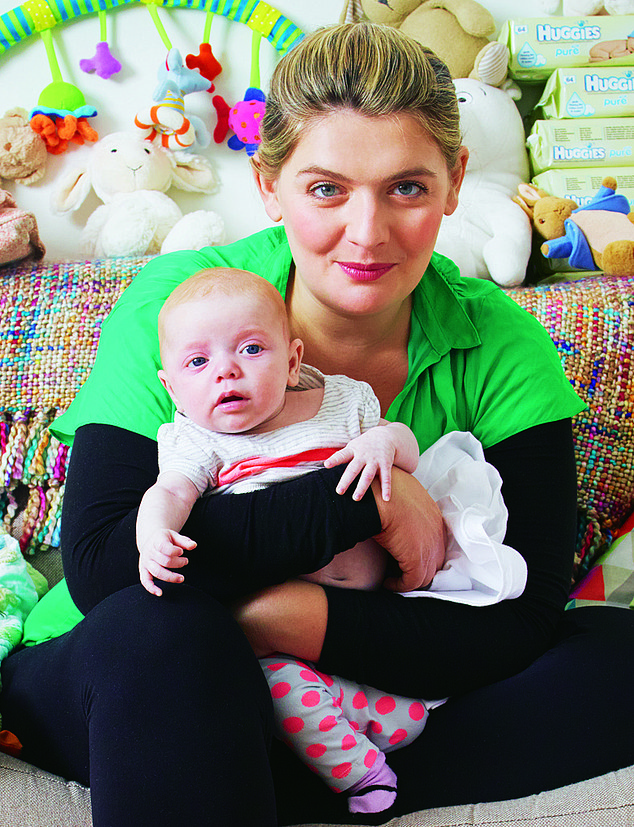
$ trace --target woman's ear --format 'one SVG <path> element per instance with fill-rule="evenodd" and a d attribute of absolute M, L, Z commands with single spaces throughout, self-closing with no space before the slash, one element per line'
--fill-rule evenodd
<path fill-rule="evenodd" d="M 459 192 L 463 182 L 469 157 L 469 151 L 467 147 L 463 145 L 459 150 L 457 159 L 453 168 L 450 172 L 450 187 L 444 213 L 446 215 L 451 215 L 458 206 Z"/>
<path fill-rule="evenodd" d="M 256 152 L 252 158 L 252 169 L 255 182 L 263 202 L 266 213 L 274 222 L 278 222 L 282 220 L 282 215 L 277 196 L 277 179 L 271 179 L 264 176 L 259 167 L 259 166 Z"/>
<path fill-rule="evenodd" d="M 297 338 L 291 341 L 289 345 L 289 373 L 287 383 L 287 387 L 296 387 L 299 381 L 301 364 L 304 348 L 303 341 Z"/>

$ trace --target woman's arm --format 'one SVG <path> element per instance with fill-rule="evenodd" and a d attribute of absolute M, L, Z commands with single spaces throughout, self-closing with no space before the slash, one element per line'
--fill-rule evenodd
<path fill-rule="evenodd" d="M 407 599 L 385 593 L 360 593 L 328 588 L 328 625 L 319 667 L 402 695 L 438 698 L 461 693 L 519 673 L 546 649 L 561 618 L 569 592 L 576 535 L 576 470 L 570 420 L 562 420 L 528 429 L 484 451 L 487 460 L 497 468 L 503 480 L 502 491 L 509 513 L 505 542 L 523 554 L 528 566 L 528 581 L 522 596 L 487 607 L 472 607 L 430 598 Z"/>
<path fill-rule="evenodd" d="M 188 583 L 197 585 L 224 600 L 320 568 L 338 554 L 381 528 L 372 494 L 357 503 L 334 492 L 342 470 L 337 468 L 318 472 L 250 494 L 205 497 L 197 501 L 182 531 L 196 541 L 199 547 L 188 555 L 190 562 L 183 572 Z M 139 582 L 136 525 L 138 508 L 145 491 L 155 483 L 158 471 L 156 442 L 129 431 L 108 425 L 86 425 L 78 429 L 72 451 L 65 491 L 62 524 L 62 548 L 65 573 L 73 600 L 84 614 L 112 592 Z"/>
<path fill-rule="evenodd" d="M 528 582 L 522 597 L 487 607 L 472 607 L 427 597 L 408 599 L 387 591 L 363 592 L 306 584 L 302 588 L 322 591 L 326 602 L 315 592 L 304 595 L 300 609 L 290 598 L 291 583 L 260 593 L 252 604 L 240 605 L 240 618 L 257 651 L 277 649 L 318 661 L 320 669 L 406 696 L 436 698 L 454 695 L 505 678 L 522 670 L 546 648 L 568 597 L 576 532 L 576 471 L 570 423 L 569 419 L 531 428 L 486 450 L 486 459 L 498 469 L 503 480 L 503 494 L 509 513 L 505 542 L 522 553 L 528 563 Z"/>

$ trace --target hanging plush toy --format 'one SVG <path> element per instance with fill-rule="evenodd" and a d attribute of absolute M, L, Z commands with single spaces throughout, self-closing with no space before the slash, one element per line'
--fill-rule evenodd
<path fill-rule="evenodd" d="M 186 67 L 178 50 L 170 49 L 165 64 L 159 67 L 158 84 L 153 95 L 154 103 L 137 113 L 135 117 L 135 125 L 143 131 L 145 138 L 152 141 L 158 139 L 163 147 L 171 149 L 191 149 L 196 145 L 204 148 L 210 144 L 211 137 L 201 118 L 185 112 L 184 96 L 192 92 L 210 90 L 211 82 L 197 71 Z"/>
<path fill-rule="evenodd" d="M 55 54 L 50 27 L 40 32 L 45 45 L 53 80 L 40 94 L 37 105 L 30 113 L 31 128 L 42 137 L 46 144 L 47 151 L 52 154 L 60 154 L 66 151 L 70 141 L 80 145 L 87 141 L 96 142 L 99 134 L 88 124 L 88 119 L 97 116 L 97 109 L 87 104 L 82 92 L 74 85 L 63 80 Z"/>
<path fill-rule="evenodd" d="M 211 27 L 214 17 L 214 12 L 208 11 L 206 15 L 204 32 L 198 55 L 189 54 L 186 58 L 186 64 L 188 68 L 198 70 L 202 76 L 213 82 L 218 75 L 222 72 L 222 67 L 220 63 L 213 54 L 209 40 Z M 209 92 L 213 92 L 215 88 L 212 83 Z"/>
<path fill-rule="evenodd" d="M 261 140 L 260 132 L 262 120 L 264 115 L 266 97 L 260 88 L 259 57 L 259 48 L 261 40 L 261 35 L 254 31 L 252 36 L 251 81 L 243 99 L 232 107 L 228 107 L 224 102 L 219 106 L 214 99 L 218 117 L 218 124 L 214 136 L 217 142 L 223 141 L 230 128 L 235 134 L 229 138 L 227 145 L 234 150 L 246 149 L 247 155 L 251 156 L 256 152 Z"/>
<path fill-rule="evenodd" d="M 158 140 L 163 147 L 174 150 L 190 150 L 197 146 L 203 148 L 209 145 L 211 137 L 201 118 L 185 112 L 184 98 L 187 94 L 198 91 L 212 91 L 214 87 L 211 79 L 198 71 L 198 67 L 191 68 L 183 62 L 180 52 L 174 48 L 160 20 L 156 6 L 149 0 L 144 0 L 161 38 L 168 49 L 168 54 L 164 64 L 158 68 L 158 84 L 153 93 L 153 104 L 139 111 L 135 117 L 135 125 L 144 131 L 144 137 L 151 141 Z M 213 74 L 215 67 L 212 62 L 203 61 L 205 70 L 209 74 Z"/>
<path fill-rule="evenodd" d="M 107 40 L 107 35 L 106 12 L 101 9 L 98 12 L 100 24 L 100 42 L 97 43 L 94 57 L 90 59 L 83 59 L 79 61 L 79 65 L 82 70 L 87 73 L 94 73 L 103 78 L 107 79 L 122 69 L 121 64 L 117 59 L 112 56 Z"/>

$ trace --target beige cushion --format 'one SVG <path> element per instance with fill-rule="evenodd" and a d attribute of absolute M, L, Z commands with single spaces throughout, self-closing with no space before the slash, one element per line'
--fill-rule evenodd
<path fill-rule="evenodd" d="M 555 790 L 511 801 L 433 809 L 391 820 L 385 827 L 626 827 L 634 824 L 634 766 L 601 777 Z M 9 756 L 0 754 L 0 824 L 4 827 L 88 827 L 92 825 L 89 790 L 77 783 L 66 781 Z M 310 824 L 301 827 L 327 827 L 323 825 Z"/>

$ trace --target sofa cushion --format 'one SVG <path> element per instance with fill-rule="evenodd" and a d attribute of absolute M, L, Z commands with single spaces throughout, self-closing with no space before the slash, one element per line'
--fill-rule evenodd
<path fill-rule="evenodd" d="M 389 820 L 384 827 L 610 827 L 634 823 L 634 766 L 579 783 L 515 800 L 432 809 Z M 9 756 L 0 754 L 0 813 L 3 827 L 91 827 L 90 791 L 81 785 L 50 774 Z M 326 827 L 326 825 L 310 824 L 295 827 Z"/>

